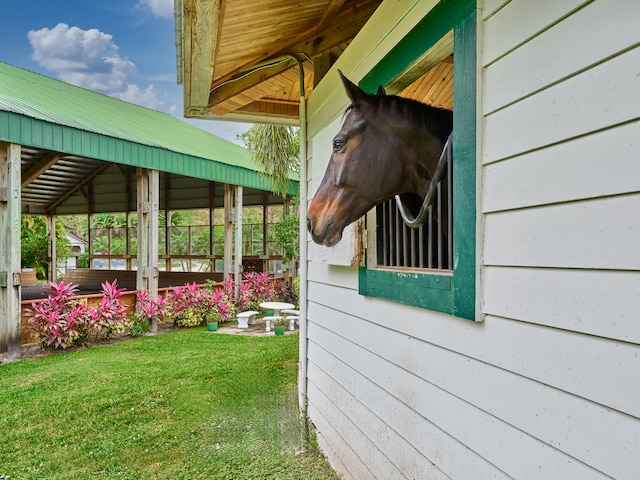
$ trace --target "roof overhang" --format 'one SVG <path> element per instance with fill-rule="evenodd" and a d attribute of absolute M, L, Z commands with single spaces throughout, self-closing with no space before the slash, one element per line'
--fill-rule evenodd
<path fill-rule="evenodd" d="M 257 123 L 264 122 L 297 125 L 299 121 L 299 101 L 302 94 L 306 97 L 346 48 L 378 7 L 382 0 L 316 0 L 312 2 L 293 3 L 285 0 L 254 0 L 249 7 L 244 0 L 175 0 L 178 82 L 184 84 L 184 116 L 191 117 L 233 120 Z"/>

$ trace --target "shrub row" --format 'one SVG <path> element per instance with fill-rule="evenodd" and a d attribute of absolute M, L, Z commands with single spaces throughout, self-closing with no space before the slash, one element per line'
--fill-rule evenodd
<path fill-rule="evenodd" d="M 127 315 L 125 306 L 120 299 L 124 292 L 124 288 L 117 288 L 117 281 L 102 283 L 102 300 L 99 306 L 87 307 L 85 302 L 75 296 L 79 286 L 70 282 L 50 283 L 50 295 L 43 302 L 32 302 L 32 309 L 27 311 L 29 327 L 37 333 L 41 346 L 51 348 L 67 348 L 73 345 L 88 344 L 98 339 L 111 337 L 116 334 L 128 333 L 135 336 L 150 331 L 153 322 L 172 321 L 178 327 L 193 327 L 209 322 L 227 323 L 235 317 L 235 312 L 250 309 L 258 310 L 258 304 L 265 301 L 280 300 L 295 302 L 295 294 L 292 286 L 267 274 L 246 273 L 236 299 L 234 280 L 226 281 L 221 285 L 210 282 L 201 287 L 194 283 L 172 288 L 165 297 L 158 295 L 155 299 L 146 291 L 136 291 L 137 301 L 136 310 L 131 316 Z"/>

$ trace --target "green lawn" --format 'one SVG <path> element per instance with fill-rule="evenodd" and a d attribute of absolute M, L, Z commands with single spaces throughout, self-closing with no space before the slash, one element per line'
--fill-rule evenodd
<path fill-rule="evenodd" d="M 0 479 L 231 479 L 338 479 L 322 457 L 306 440 L 298 414 L 296 386 L 299 335 L 250 337 L 209 333 L 199 328 L 172 331 L 158 336 L 132 339 L 114 345 L 0 365 Z"/>

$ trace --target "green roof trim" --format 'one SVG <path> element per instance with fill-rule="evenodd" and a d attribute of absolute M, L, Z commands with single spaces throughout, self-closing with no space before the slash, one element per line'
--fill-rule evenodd
<path fill-rule="evenodd" d="M 77 87 L 51 78 L 0 62 L 0 140 L 54 151 L 215 181 L 270 191 L 272 183 L 265 180 L 247 150 L 238 145 L 216 136 L 169 115 Z M 296 194 L 298 187 L 298 179 L 292 179 L 287 193 Z"/>

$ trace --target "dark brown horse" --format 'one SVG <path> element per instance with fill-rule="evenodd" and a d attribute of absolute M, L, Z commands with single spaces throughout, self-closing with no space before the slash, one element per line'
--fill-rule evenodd
<path fill-rule="evenodd" d="M 428 189 L 444 145 L 453 127 L 453 113 L 447 110 L 435 108 L 410 99 L 385 94 L 381 88 L 376 95 L 367 94 L 339 72 L 351 102 L 340 132 L 333 138 L 333 152 L 323 179 L 308 209 L 307 227 L 315 243 L 331 247 L 341 241 L 343 229 L 377 205 L 396 195 L 424 197 Z"/>

